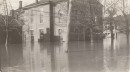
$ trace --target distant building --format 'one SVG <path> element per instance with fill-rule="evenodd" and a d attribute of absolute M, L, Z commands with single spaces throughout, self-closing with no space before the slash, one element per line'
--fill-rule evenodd
<path fill-rule="evenodd" d="M 22 7 L 22 3 L 20 0 L 20 4 L 19 9 L 18 9 L 14 12 L 17 14 L 15 14 L 18 19 L 19 20 L 23 22 L 24 22 L 23 29 L 23 39 L 25 39 L 26 40 L 31 38 L 35 40 L 34 41 L 42 40 L 43 39 L 44 41 L 48 41 L 61 40 L 66 41 L 69 33 L 70 40 L 73 38 L 73 33 L 75 33 L 76 29 L 80 29 L 81 32 L 84 29 L 81 27 L 85 27 L 86 29 L 87 30 L 89 26 L 90 18 L 92 18 L 93 19 L 95 23 L 92 24 L 99 26 L 98 27 L 94 26 L 99 29 L 102 28 L 102 5 L 96 0 L 81 0 L 83 1 L 77 0 L 72 0 L 71 2 L 68 0 L 55 0 L 51 1 L 45 0 L 39 0 L 41 1 L 36 0 L 36 2 L 32 4 L 28 5 L 24 7 Z M 71 6 L 70 16 L 69 14 L 69 10 Z M 86 30 L 85 33 L 87 33 Z M 69 23 L 71 24 L 68 24 Z M 69 32 L 68 31 L 69 29 Z"/>
<path fill-rule="evenodd" d="M 93 29 L 93 33 L 95 40 L 97 37 L 98 39 L 101 34 L 102 36 L 103 26 L 102 16 L 103 12 L 102 14 L 103 5 L 99 2 L 96 0 L 73 0 L 72 5 L 71 15 L 70 18 L 71 16 L 70 22 L 71 20 L 70 25 L 70 29 L 69 40 L 74 41 L 74 40 L 78 41 L 89 40 L 90 38 L 90 29 Z"/>
<path fill-rule="evenodd" d="M 67 25 L 66 26 L 67 21 L 68 5 L 69 0 L 59 1 L 42 1 L 42 0 L 40 1 L 36 0 L 36 3 L 31 4 L 24 7 L 22 7 L 22 2 L 20 2 L 20 8 L 15 11 L 17 16 L 14 17 L 17 17 L 18 15 L 18 19 L 23 21 L 24 22 L 23 29 L 23 39 L 29 39 L 31 36 L 33 40 L 34 38 L 34 41 L 40 40 L 42 39 L 46 41 L 54 40 L 55 39 L 59 39 L 62 31 L 63 34 L 63 30 L 66 31 L 68 30 L 65 30 Z"/>

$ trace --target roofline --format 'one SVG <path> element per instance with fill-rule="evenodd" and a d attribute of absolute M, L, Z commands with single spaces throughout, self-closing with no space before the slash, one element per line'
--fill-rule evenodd
<path fill-rule="evenodd" d="M 22 8 L 23 10 L 27 10 L 28 9 L 33 8 L 44 5 L 50 4 L 50 2 L 48 1 L 40 3 L 34 3 L 34 4 L 30 6 L 28 5 Z"/>
<path fill-rule="evenodd" d="M 63 0 L 61 1 L 54 2 L 52 1 L 47 1 L 39 3 L 32 3 L 32 5 L 30 4 L 21 8 L 22 9 L 18 9 L 15 11 L 23 10 L 27 10 L 31 8 L 34 8 L 39 6 L 51 4 L 49 3 L 52 2 L 56 4 L 63 2 L 70 1 L 68 0 Z"/>
<path fill-rule="evenodd" d="M 68 0 L 61 0 L 63 1 L 58 1 L 54 3 L 57 4 L 63 2 L 70 1 Z"/>

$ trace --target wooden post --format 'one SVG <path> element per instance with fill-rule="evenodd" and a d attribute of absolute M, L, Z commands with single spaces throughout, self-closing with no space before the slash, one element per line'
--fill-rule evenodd
<path fill-rule="evenodd" d="M 54 40 L 54 5 L 52 1 L 50 1 L 50 41 L 53 42 Z"/>

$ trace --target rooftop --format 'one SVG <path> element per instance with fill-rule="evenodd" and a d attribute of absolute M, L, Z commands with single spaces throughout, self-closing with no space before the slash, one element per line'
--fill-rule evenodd
<path fill-rule="evenodd" d="M 65 1 L 70 1 L 68 0 L 40 0 L 40 2 L 39 0 L 37 4 L 36 2 L 23 7 L 21 8 L 25 10 L 28 9 L 36 7 L 43 5 L 46 5 L 50 3 L 50 2 L 57 3 Z M 90 1 L 90 3 L 96 4 L 100 4 L 98 3 L 102 4 L 96 0 L 84 0 L 86 1 Z M 80 0 L 77 0 L 78 1 Z M 18 10 L 19 10 L 19 9 L 18 8 Z M 75 1 L 76 1 L 76 0 L 75 0 Z"/>
<path fill-rule="evenodd" d="M 50 3 L 50 2 L 57 3 L 65 1 L 69 1 L 67 0 L 51 0 L 53 1 L 47 0 L 42 0 L 38 1 L 38 3 L 33 3 L 23 7 L 21 8 L 24 9 L 24 10 L 36 7 L 43 5 L 46 5 Z"/>

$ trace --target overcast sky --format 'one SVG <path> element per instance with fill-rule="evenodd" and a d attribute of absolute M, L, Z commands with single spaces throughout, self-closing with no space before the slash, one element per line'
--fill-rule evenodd
<path fill-rule="evenodd" d="M 9 1 L 10 1 L 13 8 L 13 9 L 17 9 L 19 6 L 19 1 L 23 1 L 23 6 L 27 5 L 31 3 L 35 2 L 35 0 L 7 0 L 9 5 Z M 0 0 L 0 4 L 1 4 L 3 0 Z M 130 3 L 130 0 L 128 0 L 129 2 L 127 3 Z M 106 0 L 109 1 L 111 0 Z"/>
<path fill-rule="evenodd" d="M 14 9 L 17 9 L 19 6 L 19 2 L 20 0 L 10 0 L 11 3 Z M 22 0 L 20 1 L 23 1 L 23 6 L 27 5 L 31 3 L 35 2 L 35 0 Z"/>
<path fill-rule="evenodd" d="M 17 9 L 19 6 L 19 1 L 23 1 L 23 6 L 27 5 L 31 3 L 35 2 L 35 0 L 11 0 L 7 0 L 9 8 L 10 6 L 10 4 L 11 3 L 13 9 Z M 0 4 L 2 4 L 2 1 L 4 0 L 0 0 Z M 9 1 L 11 2 L 9 4 Z"/>
<path fill-rule="evenodd" d="M 13 8 L 13 9 L 17 9 L 19 6 L 19 1 L 23 1 L 23 6 L 36 2 L 34 1 L 36 0 L 7 0 L 8 4 L 8 8 L 11 9 Z M 128 4 L 130 8 L 130 1 L 130 0 L 128 0 L 127 4 L 128 2 L 129 4 Z M 0 0 L 0 5 L 1 5 L 3 0 Z M 0 6 L 0 9 L 2 9 L 2 6 Z M 105 1 L 109 1 L 111 0 L 107 0 Z M 10 3 L 8 2 L 10 1 Z M 11 3 L 11 5 L 9 4 Z M 1 14 L 1 10 L 0 12 Z M 104 1 L 105 0 L 103 0 L 103 1 Z M 112 1 L 113 1 L 114 0 L 112 0 Z M 126 1 L 127 0 L 125 0 L 125 1 Z M 11 7 L 12 5 L 12 8 Z"/>

